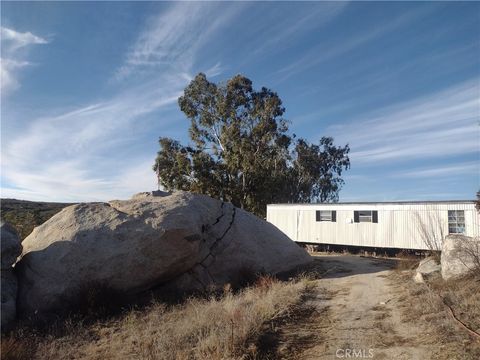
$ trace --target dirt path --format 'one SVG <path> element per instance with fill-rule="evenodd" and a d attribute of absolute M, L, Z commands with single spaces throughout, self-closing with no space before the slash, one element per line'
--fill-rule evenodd
<path fill-rule="evenodd" d="M 430 351 L 427 346 L 423 346 L 416 341 L 422 331 L 417 324 L 402 322 L 402 317 L 397 305 L 400 301 L 404 301 L 402 288 L 393 285 L 387 277 L 391 270 L 392 264 L 385 261 L 369 258 L 345 255 L 346 256 L 318 256 L 317 259 L 328 272 L 325 277 L 317 281 L 317 293 L 310 302 L 322 316 L 318 316 L 318 329 L 321 333 L 319 337 L 318 345 L 313 346 L 298 357 L 305 359 L 330 359 L 353 358 L 393 359 L 430 359 Z"/>

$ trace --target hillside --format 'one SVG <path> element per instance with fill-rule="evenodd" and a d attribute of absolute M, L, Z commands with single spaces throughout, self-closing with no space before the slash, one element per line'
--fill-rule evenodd
<path fill-rule="evenodd" d="M 34 227 L 42 224 L 65 207 L 73 204 L 67 203 L 43 202 L 37 202 L 12 199 L 0 199 L 1 215 L 1 219 L 9 223 L 15 227 L 19 234 L 22 240 L 30 234 Z"/>

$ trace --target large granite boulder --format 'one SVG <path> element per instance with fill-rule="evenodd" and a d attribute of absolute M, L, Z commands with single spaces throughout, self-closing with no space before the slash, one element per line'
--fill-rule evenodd
<path fill-rule="evenodd" d="M 1 325 L 2 331 L 6 331 L 11 328 L 16 318 L 17 281 L 17 280 L 13 267 L 17 258 L 22 253 L 22 247 L 20 239 L 15 229 L 10 225 L 2 221 L 0 225 L 1 255 Z"/>
<path fill-rule="evenodd" d="M 242 271 L 276 273 L 288 270 L 311 261 L 310 256 L 274 226 L 259 218 L 230 204 L 205 196 L 182 192 L 170 194 L 154 193 L 137 195 L 130 200 L 80 204 L 67 207 L 35 230 L 23 242 L 24 248 L 21 260 L 17 265 L 19 277 L 19 307 L 24 315 L 46 312 L 65 306 L 70 297 L 74 297 L 78 290 L 94 284 L 104 284 L 117 291 L 133 294 L 168 284 L 185 291 L 201 289 L 234 281 Z"/>
<path fill-rule="evenodd" d="M 1 253 L 1 268 L 2 270 L 11 268 L 20 254 L 22 253 L 22 245 L 17 232 L 11 225 L 7 223 L 2 221 L 0 224 Z"/>
<path fill-rule="evenodd" d="M 17 279 L 13 271 L 14 270 L 2 270 L 1 273 L 1 324 L 2 332 L 10 330 L 14 324 L 17 317 L 16 305 L 17 293 Z"/>
<path fill-rule="evenodd" d="M 441 257 L 441 271 L 443 279 L 447 280 L 453 278 L 463 275 L 475 270 L 479 271 L 480 263 L 480 239 L 459 235 L 450 235 L 443 241 Z"/>

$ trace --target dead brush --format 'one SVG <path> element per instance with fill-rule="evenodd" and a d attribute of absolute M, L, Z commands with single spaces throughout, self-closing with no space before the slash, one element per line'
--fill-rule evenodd
<path fill-rule="evenodd" d="M 1 341 L 1 360 L 28 360 L 33 358 L 34 351 L 34 345 L 27 339 L 21 337 L 16 334 L 10 334 L 6 336 L 2 336 Z"/>
<path fill-rule="evenodd" d="M 150 307 L 131 310 L 113 318 L 101 319 L 94 323 L 84 323 L 80 329 L 58 336 L 45 336 L 36 339 L 35 352 L 27 358 L 43 359 L 74 358 L 103 359 L 136 358 L 161 360 L 180 359 L 238 359 L 255 358 L 257 350 L 253 345 L 262 334 L 265 325 L 284 316 L 289 316 L 292 308 L 299 303 L 309 287 L 309 282 L 304 278 L 298 278 L 287 281 L 281 281 L 271 276 L 259 276 L 250 287 L 233 291 L 233 285 L 225 285 L 221 291 L 208 297 L 192 297 L 180 304 L 170 305 L 163 303 L 153 303 Z"/>
<path fill-rule="evenodd" d="M 418 265 L 420 261 L 420 260 L 417 256 L 410 254 L 406 252 L 400 252 L 397 256 L 397 261 L 395 265 L 395 270 L 400 271 L 406 271 L 415 269 Z"/>
<path fill-rule="evenodd" d="M 463 277 L 450 280 L 445 282 L 440 279 L 436 279 L 431 283 L 431 287 L 442 297 L 445 304 L 451 307 L 457 317 L 472 329 L 480 333 L 480 280 L 473 272 Z"/>
<path fill-rule="evenodd" d="M 278 280 L 272 276 L 270 275 L 263 275 L 258 278 L 255 283 L 254 286 L 255 287 L 258 289 L 266 291 L 272 287 L 274 283 L 278 282 Z"/>
<path fill-rule="evenodd" d="M 475 360 L 480 358 L 480 342 L 473 337 L 452 318 L 449 308 L 450 306 L 457 318 L 474 330 L 480 330 L 480 283 L 474 280 L 474 276 L 470 275 L 450 281 L 444 281 L 440 276 L 428 278 L 428 284 L 415 284 L 411 279 L 410 275 L 395 273 L 393 279 L 401 282 L 410 295 L 404 299 L 402 308 L 404 320 L 418 322 L 419 326 L 425 327 L 420 340 L 424 343 L 436 344 L 441 343 L 442 347 L 435 352 L 432 358 L 443 360 L 458 359 L 468 359 Z"/>

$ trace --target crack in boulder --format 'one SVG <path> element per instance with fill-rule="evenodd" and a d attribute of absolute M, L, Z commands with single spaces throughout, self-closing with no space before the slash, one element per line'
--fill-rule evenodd
<path fill-rule="evenodd" d="M 208 254 L 201 260 L 196 264 L 203 263 L 210 255 L 214 258 L 219 253 L 214 253 L 214 251 L 218 246 L 227 234 L 233 225 L 235 218 L 236 213 L 236 209 L 232 204 L 232 215 L 229 223 L 226 229 L 220 237 L 215 238 L 215 240 L 211 246 L 209 248 Z M 224 213 L 222 217 L 225 215 Z"/>
<path fill-rule="evenodd" d="M 205 288 L 220 289 L 223 283 L 239 284 L 254 272 L 261 271 L 263 266 L 270 273 L 280 272 L 311 261 L 309 255 L 289 240 L 287 236 L 273 226 L 247 212 L 235 207 L 230 203 L 200 195 L 179 192 L 160 201 L 148 199 L 118 201 L 112 200 L 111 204 L 101 203 L 80 204 L 69 207 L 35 230 L 24 241 L 24 255 L 15 267 L 20 278 L 17 301 L 21 314 L 26 316 L 54 311 L 61 306 L 62 298 L 73 296 L 72 289 L 87 287 L 92 283 L 107 283 L 111 289 L 131 295 L 150 295 L 147 291 L 167 296 L 203 292 Z"/>
<path fill-rule="evenodd" d="M 220 207 L 221 215 L 218 217 L 217 217 L 216 221 L 208 227 L 211 227 L 215 225 L 220 222 L 221 219 L 225 214 L 223 210 L 225 203 L 223 200 Z"/>
<path fill-rule="evenodd" d="M 201 260 L 196 262 L 192 267 L 171 279 L 151 288 L 152 289 L 157 288 L 172 282 L 187 274 L 191 276 L 193 280 L 200 284 L 203 289 L 206 289 L 209 284 L 205 284 L 200 278 L 202 277 L 201 272 L 207 275 L 210 280 L 210 283 L 215 283 L 215 280 L 208 268 L 215 262 L 216 258 L 228 245 L 220 250 L 219 246 L 232 227 L 235 221 L 236 210 L 235 206 L 231 205 L 231 217 L 227 227 L 220 236 L 216 237 L 212 232 L 213 228 L 220 223 L 220 222 L 226 215 L 226 204 L 223 200 L 220 207 L 221 213 L 212 224 L 202 225 L 202 233 L 207 233 L 207 236 L 214 237 L 213 244 L 209 245 L 208 252 Z"/>
<path fill-rule="evenodd" d="M 186 273 L 187 274 L 188 274 L 196 281 L 205 289 L 207 288 L 207 285 L 202 282 L 195 272 L 195 270 L 192 266 Z M 185 274 L 185 273 L 183 274 L 179 276 L 181 276 Z"/>
<path fill-rule="evenodd" d="M 214 263 L 216 259 L 216 255 L 220 254 L 222 251 L 215 251 L 221 243 L 232 227 L 234 223 L 236 214 L 236 208 L 232 204 L 232 213 L 230 221 L 226 229 L 221 236 L 216 238 L 213 244 L 210 246 L 208 254 L 200 261 L 195 264 L 190 270 L 196 271 L 198 268 L 198 266 L 201 266 L 208 276 L 212 282 L 216 282 L 209 270 L 209 266 Z M 207 265 L 204 263 L 210 256 L 213 260 Z M 224 203 L 222 201 L 222 210 Z M 226 214 L 223 213 L 220 218 Z M 215 224 L 219 222 L 217 221 Z"/>
<path fill-rule="evenodd" d="M 215 281 L 209 270 L 207 265 L 206 265 L 201 262 L 201 263 L 197 264 L 202 267 L 210 279 L 210 280 L 214 282 Z M 204 285 L 203 285 L 204 287 L 206 286 Z"/>
<path fill-rule="evenodd" d="M 209 266 L 215 262 L 216 255 L 222 252 L 217 250 L 219 245 L 231 229 L 234 223 L 236 214 L 236 210 L 235 206 L 231 205 L 232 215 L 227 227 L 219 237 L 215 237 L 212 231 L 215 226 L 219 224 L 222 219 L 226 216 L 226 203 L 222 201 L 220 206 L 221 214 L 216 219 L 214 223 L 210 224 L 202 225 L 202 233 L 207 233 L 207 236 L 214 237 L 213 244 L 209 245 L 208 252 L 201 260 L 197 262 L 187 270 L 181 273 L 169 280 L 156 285 L 147 290 L 147 291 L 156 289 L 173 282 L 178 279 L 187 274 L 191 276 L 193 280 L 200 284 L 203 289 L 207 289 L 209 284 L 205 284 L 200 278 L 202 277 L 200 273 L 202 271 L 207 275 L 211 282 L 216 282 L 209 270 Z M 207 242 L 204 238 L 203 242 Z"/>
<path fill-rule="evenodd" d="M 233 205 L 232 207 L 232 216 L 229 224 L 227 228 L 222 235 L 218 238 L 216 240 L 212 246 L 210 248 L 210 252 L 214 251 L 221 242 L 223 239 L 227 234 L 233 225 L 233 224 L 235 220 L 236 213 L 236 209 Z M 215 257 L 216 254 L 211 253 L 213 254 L 211 255 Z"/>

